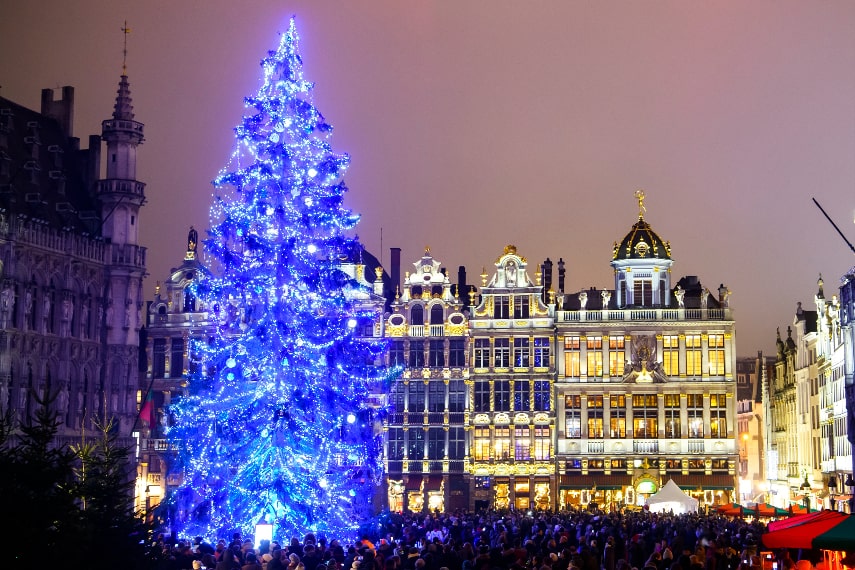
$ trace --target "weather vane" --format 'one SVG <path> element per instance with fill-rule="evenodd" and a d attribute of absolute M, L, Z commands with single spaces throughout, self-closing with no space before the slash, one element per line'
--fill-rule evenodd
<path fill-rule="evenodd" d="M 126 70 L 127 46 L 127 37 L 131 30 L 127 25 L 126 19 L 122 28 L 121 29 L 124 35 L 123 56 L 123 74 L 125 74 Z"/>
<path fill-rule="evenodd" d="M 642 219 L 644 213 L 646 209 L 644 205 L 645 193 L 643 190 L 639 189 L 634 194 L 634 195 L 638 202 L 639 210 L 639 219 Z"/>

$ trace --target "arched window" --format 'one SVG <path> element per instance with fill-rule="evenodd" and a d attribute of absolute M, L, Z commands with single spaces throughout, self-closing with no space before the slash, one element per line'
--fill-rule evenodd
<path fill-rule="evenodd" d="M 183 312 L 195 312 L 195 297 L 190 287 L 186 287 L 184 290 L 183 308 Z"/>
<path fill-rule="evenodd" d="M 412 307 L 410 317 L 410 325 L 424 325 L 424 307 L 421 305 L 416 305 Z"/>
<path fill-rule="evenodd" d="M 443 306 L 439 304 L 436 304 L 431 307 L 430 314 L 430 325 L 440 325 L 444 323 L 444 311 Z"/>

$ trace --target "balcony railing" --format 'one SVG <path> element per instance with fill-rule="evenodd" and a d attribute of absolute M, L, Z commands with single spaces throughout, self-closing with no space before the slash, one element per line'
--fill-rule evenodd
<path fill-rule="evenodd" d="M 555 322 L 590 322 L 613 321 L 675 321 L 698 320 L 727 320 L 731 317 L 729 308 L 690 309 L 680 308 L 676 309 L 668 308 L 635 308 L 633 309 L 604 310 L 566 311 L 556 311 Z"/>
<path fill-rule="evenodd" d="M 658 440 L 633 440 L 633 453 L 639 453 L 644 454 L 659 453 L 659 444 Z"/>

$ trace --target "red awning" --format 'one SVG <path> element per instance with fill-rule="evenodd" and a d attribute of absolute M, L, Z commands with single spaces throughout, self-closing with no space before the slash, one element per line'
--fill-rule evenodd
<path fill-rule="evenodd" d="M 762 536 L 762 541 L 765 546 L 771 548 L 801 548 L 805 549 L 820 548 L 836 550 L 855 550 L 855 515 L 848 515 L 836 511 L 826 510 L 815 513 L 811 513 L 776 523 L 770 523 L 768 532 Z"/>
<path fill-rule="evenodd" d="M 427 478 L 425 485 L 425 491 L 440 491 L 442 483 L 442 475 L 432 475 Z"/>

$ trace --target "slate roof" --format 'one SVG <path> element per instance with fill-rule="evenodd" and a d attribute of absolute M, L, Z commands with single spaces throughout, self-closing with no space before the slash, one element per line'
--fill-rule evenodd
<path fill-rule="evenodd" d="M 0 97 L 0 160 L 6 164 L 0 164 L 0 207 L 11 216 L 23 216 L 44 221 L 48 226 L 98 236 L 101 232 L 99 207 L 85 180 L 84 169 L 88 151 L 79 150 L 79 140 L 67 137 L 57 120 Z"/>

